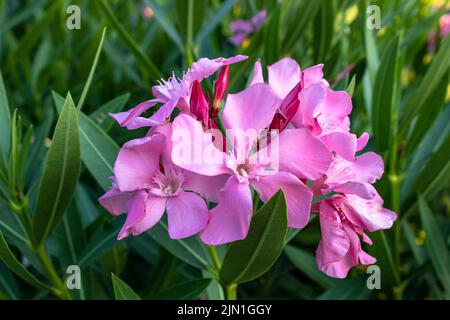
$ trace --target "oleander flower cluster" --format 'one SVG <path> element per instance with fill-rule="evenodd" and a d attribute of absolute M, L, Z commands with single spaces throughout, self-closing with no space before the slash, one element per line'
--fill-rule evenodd
<path fill-rule="evenodd" d="M 334 91 L 323 77 L 322 65 L 316 65 L 302 70 L 297 62 L 290 58 L 284 58 L 264 69 L 260 61 L 256 63 L 247 87 L 238 92 L 228 93 L 229 66 L 245 60 L 246 56 L 235 56 L 230 58 L 200 59 L 179 78 L 174 75 L 152 88 L 153 99 L 141 103 L 130 110 L 111 115 L 120 125 L 131 130 L 144 127 L 149 129 L 146 136 L 126 142 L 120 150 L 115 163 L 111 189 L 98 200 L 113 215 L 128 214 L 118 239 L 137 235 L 152 228 L 167 214 L 168 234 L 173 240 L 198 235 L 205 244 L 218 245 L 245 239 L 248 233 L 255 205 L 268 201 L 278 190 L 283 189 L 287 205 L 289 228 L 303 229 L 309 222 L 311 212 L 320 218 L 321 239 L 316 252 L 317 263 L 320 270 L 331 277 L 345 278 L 352 266 L 374 264 L 376 259 L 363 250 L 360 239 L 367 244 L 372 244 L 367 233 L 391 227 L 396 218 L 395 213 L 383 207 L 383 201 L 372 184 L 382 176 L 384 168 L 382 157 L 373 152 L 363 152 L 369 138 L 367 132 L 358 137 L 350 131 L 351 97 L 344 91 Z"/>

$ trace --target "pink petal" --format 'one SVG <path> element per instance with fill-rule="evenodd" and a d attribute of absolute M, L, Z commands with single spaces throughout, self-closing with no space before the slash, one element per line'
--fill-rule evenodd
<path fill-rule="evenodd" d="M 224 58 L 220 57 L 214 59 L 202 58 L 192 64 L 191 68 L 187 72 L 183 80 L 185 80 L 188 84 L 192 85 L 196 80 L 200 81 L 203 79 L 208 77 L 213 74 L 223 66 L 233 64 L 244 60 L 248 58 L 247 56 L 239 55 L 228 58 Z"/>
<path fill-rule="evenodd" d="M 372 199 L 377 193 L 375 189 L 371 184 L 362 182 L 353 182 L 349 181 L 351 182 L 346 182 L 338 185 L 325 191 L 327 193 L 333 191 L 346 194 L 353 194 L 365 199 Z"/>
<path fill-rule="evenodd" d="M 299 95 L 300 105 L 299 110 L 293 118 L 292 122 L 296 127 L 307 126 L 315 131 L 319 130 L 320 134 L 320 128 L 315 129 L 318 125 L 316 118 L 320 105 L 326 97 L 326 88 L 321 84 L 314 84 L 305 89 L 302 90 Z"/>
<path fill-rule="evenodd" d="M 361 198 L 355 195 L 347 194 L 344 201 L 343 206 L 345 209 L 345 215 L 353 224 L 358 226 L 367 231 L 372 232 L 382 229 L 390 229 L 397 217 L 395 213 L 382 207 L 383 203 L 382 199 L 377 195 L 369 200 Z"/>
<path fill-rule="evenodd" d="M 130 199 L 132 194 L 129 192 L 122 192 L 116 187 L 112 187 L 112 188 L 98 199 L 98 200 L 103 207 L 114 216 L 117 216 L 123 213 L 127 212 L 128 203 Z"/>
<path fill-rule="evenodd" d="M 132 140 L 123 145 L 119 152 L 114 168 L 114 174 L 117 180 L 120 191 L 131 191 L 149 188 L 151 185 L 154 173 L 159 167 L 159 160 L 164 141 L 164 137 L 161 135 L 156 135 L 152 136 L 149 136 L 139 139 Z"/>
<path fill-rule="evenodd" d="M 352 103 L 350 95 L 345 91 L 335 91 L 328 88 L 326 97 L 321 107 L 321 113 L 332 115 L 339 119 L 343 119 L 351 113 L 352 107 Z"/>
<path fill-rule="evenodd" d="M 146 200 L 145 215 L 140 220 L 135 223 L 131 231 L 134 236 L 138 235 L 148 230 L 157 224 L 160 220 L 165 211 L 166 207 L 167 198 L 154 196 L 149 194 L 147 201 Z"/>
<path fill-rule="evenodd" d="M 207 176 L 188 171 L 184 171 L 183 173 L 185 180 L 182 187 L 186 190 L 191 190 L 201 195 L 211 202 L 218 202 L 220 191 L 224 186 L 227 179 L 228 179 L 229 175 L 227 174 L 215 176 Z"/>
<path fill-rule="evenodd" d="M 278 96 L 278 97 L 282 99 L 300 82 L 301 76 L 301 70 L 299 65 L 294 59 L 286 57 L 267 67 L 268 69 L 268 83 Z"/>
<path fill-rule="evenodd" d="M 369 138 L 369 134 L 366 132 L 364 132 L 357 140 L 357 144 L 356 151 L 361 151 L 367 145 Z"/>
<path fill-rule="evenodd" d="M 280 153 L 279 157 L 280 161 L 280 170 L 289 172 L 300 178 L 315 180 L 321 177 L 328 169 L 332 160 L 331 154 L 325 145 L 311 134 L 308 129 L 302 128 L 300 129 L 286 129 L 281 132 L 279 139 L 279 147 Z"/>
<path fill-rule="evenodd" d="M 135 118 L 139 116 L 150 108 L 157 104 L 159 101 L 154 99 L 152 100 L 145 101 L 139 104 L 135 107 L 131 109 L 126 112 L 122 112 L 117 114 L 110 114 L 113 118 L 117 120 L 121 126 L 126 126 Z"/>
<path fill-rule="evenodd" d="M 288 226 L 292 228 L 303 228 L 308 223 L 313 195 L 312 191 L 300 180 L 295 176 L 286 172 L 278 172 L 278 174 L 261 177 L 257 180 L 253 178 L 250 182 L 257 192 L 263 202 L 267 202 L 276 192 L 282 188 L 285 194 L 286 198 L 288 213 Z"/>
<path fill-rule="evenodd" d="M 225 128 L 228 129 L 245 130 L 250 129 L 259 130 L 267 128 L 270 124 L 277 109 L 280 105 L 281 101 L 267 84 L 261 84 L 256 84 L 236 94 L 228 94 L 227 100 L 224 107 L 222 115 L 222 121 Z"/>
<path fill-rule="evenodd" d="M 180 114 L 175 119 L 172 126 L 172 151 L 171 156 L 173 163 L 182 168 L 202 175 L 213 176 L 229 173 L 229 169 L 225 166 L 225 154 L 214 146 L 211 133 L 204 132 L 200 123 L 191 116 L 184 114 Z"/>
<path fill-rule="evenodd" d="M 240 183 L 235 176 L 231 176 L 227 181 L 220 195 L 219 204 L 210 211 L 210 218 L 207 226 L 200 236 L 203 242 L 207 244 L 216 245 L 222 244 L 244 239 L 247 235 L 252 214 L 252 201 L 250 188 L 247 183 Z"/>
<path fill-rule="evenodd" d="M 259 61 L 258 61 L 254 63 L 253 76 L 250 86 L 252 86 L 258 83 L 264 83 L 263 73 L 262 68 L 261 62 Z"/>
<path fill-rule="evenodd" d="M 323 77 L 323 64 L 318 64 L 320 65 L 316 65 L 306 68 L 302 73 L 302 77 L 303 87 L 306 88 L 311 85 L 316 83 L 321 82 L 321 81 Z"/>
<path fill-rule="evenodd" d="M 352 168 L 359 181 L 365 181 L 363 182 L 373 183 L 377 180 L 380 179 L 384 171 L 384 165 L 382 157 L 377 154 L 373 152 L 367 152 L 357 157 L 354 163 Z"/>
<path fill-rule="evenodd" d="M 189 237 L 203 230 L 207 224 L 208 220 L 208 208 L 205 202 L 205 200 L 198 195 L 192 192 L 186 192 L 182 191 L 177 196 L 168 198 L 167 203 L 168 225 L 170 238 L 175 239 L 179 239 Z"/>
<path fill-rule="evenodd" d="M 333 133 L 326 134 L 320 137 L 320 140 L 326 144 L 330 151 L 334 151 L 343 158 L 351 161 L 355 159 L 355 154 L 357 146 L 357 140 L 356 135 L 348 132 L 331 132 Z"/>
<path fill-rule="evenodd" d="M 128 209 L 127 208 L 128 213 L 127 218 L 118 236 L 118 240 L 120 240 L 131 234 L 132 230 L 131 230 L 134 225 L 145 216 L 145 211 L 146 203 L 148 196 L 147 192 L 143 191 L 136 191 L 130 199 Z"/>
<path fill-rule="evenodd" d="M 350 241 L 347 234 L 344 230 L 340 221 L 336 220 L 338 216 L 333 207 L 328 204 L 326 200 L 320 202 L 320 215 L 321 237 L 322 235 L 321 243 L 323 251 L 321 258 L 322 259 L 321 263 L 328 263 L 340 261 L 345 257 L 350 247 Z"/>

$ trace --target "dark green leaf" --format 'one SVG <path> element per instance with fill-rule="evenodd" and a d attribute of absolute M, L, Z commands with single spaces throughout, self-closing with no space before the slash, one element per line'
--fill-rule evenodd
<path fill-rule="evenodd" d="M 423 109 L 428 105 L 430 99 L 437 86 L 445 79 L 450 63 L 450 59 L 448 58 L 450 55 L 450 38 L 448 37 L 441 42 L 441 46 L 435 57 L 432 59 L 431 64 L 428 69 L 418 88 L 416 89 L 414 94 L 408 100 L 403 108 L 404 112 L 400 125 L 400 132 L 406 132 L 406 131 L 414 117 Z"/>
<path fill-rule="evenodd" d="M 315 259 L 312 255 L 307 252 L 293 246 L 287 245 L 284 250 L 284 251 L 291 262 L 300 270 L 306 275 L 324 288 L 329 288 L 336 285 L 340 281 L 329 277 L 320 271 L 319 270 Z"/>
<path fill-rule="evenodd" d="M 339 282 L 337 285 L 329 289 L 317 298 L 319 300 L 363 300 L 367 299 L 372 295 L 372 291 L 367 288 L 367 278 L 363 276 L 354 278 Z"/>
<path fill-rule="evenodd" d="M 200 295 L 208 286 L 211 282 L 211 279 L 200 279 L 198 280 L 194 280 L 182 283 L 175 286 L 170 287 L 159 292 L 155 294 L 152 298 L 162 300 L 168 299 L 175 300 L 188 300 L 197 299 Z"/>
<path fill-rule="evenodd" d="M 400 40 L 398 35 L 390 42 L 382 56 L 381 61 L 376 74 L 372 96 L 372 123 L 377 149 L 379 152 L 386 151 L 392 141 L 392 137 L 395 133 L 396 112 L 397 108 L 399 84 L 399 46 Z"/>
<path fill-rule="evenodd" d="M 24 267 L 17 259 L 11 251 L 4 237 L 2 232 L 0 230 L 0 258 L 7 267 L 18 276 L 31 285 L 36 287 L 41 288 L 48 290 L 51 290 L 51 288 L 39 280 Z"/>
<path fill-rule="evenodd" d="M 225 257 L 222 268 L 220 273 L 220 277 L 225 283 L 230 284 L 247 282 L 260 276 L 268 270 L 275 262 L 281 253 L 287 233 L 287 211 L 284 193 L 280 190 L 253 216 L 249 232 L 245 240 L 234 242 L 229 249 Z"/>
<path fill-rule="evenodd" d="M 78 113 L 81 109 L 83 105 L 90 87 L 92 82 L 93 77 L 98 63 L 99 58 L 106 32 L 106 28 L 103 28 L 103 30 L 99 44 L 92 65 L 87 79 L 77 106 Z"/>
<path fill-rule="evenodd" d="M 0 69 L 0 145 L 2 153 L 4 157 L 8 155 L 10 143 L 11 131 L 11 117 L 8 102 L 6 91 L 4 85 L 2 74 Z M 1 158 L 0 161 L 4 161 Z"/>
<path fill-rule="evenodd" d="M 51 146 L 48 153 L 43 175 L 40 186 L 34 222 L 34 233 L 37 243 L 42 243 L 50 234 L 62 217 L 75 191 L 80 169 L 80 148 L 78 122 L 78 118 L 74 103 L 69 93 L 68 94 L 57 123 L 53 137 Z"/>
<path fill-rule="evenodd" d="M 293 25 L 288 27 L 290 31 L 286 33 L 287 37 L 283 43 L 283 52 L 290 52 L 295 46 L 299 41 L 304 32 L 307 28 L 308 24 L 314 19 L 318 11 L 319 11 L 320 5 L 323 0 L 319 0 L 315 1 L 303 1 L 301 8 L 296 12 L 292 13 L 296 15 L 296 19 L 293 20 Z M 299 11 L 301 13 L 299 16 Z"/>
<path fill-rule="evenodd" d="M 266 64 L 271 64 L 275 62 L 275 61 L 279 59 L 280 52 L 280 48 L 281 40 L 280 42 L 281 33 L 280 26 L 281 20 L 280 22 L 281 16 L 281 6 L 277 6 L 272 14 L 271 18 L 269 20 L 264 26 L 264 43 L 265 49 L 264 47 L 265 60 Z"/>
<path fill-rule="evenodd" d="M 117 300 L 141 300 L 141 298 L 135 293 L 131 287 L 130 287 L 123 281 L 119 278 L 113 274 L 111 274 L 112 278 L 113 287 L 116 301 Z"/>
<path fill-rule="evenodd" d="M 115 121 L 109 115 L 109 113 L 116 113 L 121 112 L 131 95 L 127 93 L 117 97 L 107 102 L 101 106 L 89 115 L 89 118 L 95 122 L 98 126 L 106 132 L 110 130 L 113 125 Z"/>
<path fill-rule="evenodd" d="M 84 113 L 80 112 L 79 117 L 81 153 L 81 158 L 88 169 L 99 185 L 105 190 L 109 188 L 111 184 L 109 177 L 113 175 L 113 167 L 119 148 L 117 144 L 97 125 L 88 117 Z M 60 106 L 61 98 L 57 93 L 53 92 L 53 97 L 56 107 Z"/>
<path fill-rule="evenodd" d="M 445 289 L 447 297 L 450 298 L 450 263 L 449 248 L 446 244 L 438 223 L 425 200 L 422 196 L 419 196 L 419 207 L 420 215 L 423 227 L 426 233 L 426 239 L 425 243 L 436 273 Z"/>
<path fill-rule="evenodd" d="M 335 15 L 334 10 L 334 1 L 320 1 L 320 7 L 319 11 L 314 20 L 314 40 L 313 44 L 315 61 L 318 62 L 324 62 L 328 55 L 330 50 L 333 38 L 334 32 Z"/>

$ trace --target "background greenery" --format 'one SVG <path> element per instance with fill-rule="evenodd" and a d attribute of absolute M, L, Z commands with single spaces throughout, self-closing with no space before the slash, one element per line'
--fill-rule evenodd
<path fill-rule="evenodd" d="M 261 277 L 239 286 L 238 298 L 309 299 L 450 299 L 450 273 L 449 122 L 449 72 L 450 42 L 437 39 L 435 52 L 429 52 L 427 42 L 430 32 L 438 32 L 438 19 L 449 9 L 445 1 L 370 1 L 381 8 L 381 30 L 370 30 L 366 27 L 367 1 L 307 0 L 166 0 L 126 1 L 0 0 L 0 139 L 0 258 L 0 298 L 73 298 L 77 299 L 148 298 L 222 299 L 224 294 L 210 267 L 214 262 L 196 237 L 175 242 L 168 239 L 165 222 L 139 237 L 130 237 L 120 242 L 115 239 L 123 219 L 112 218 L 95 201 L 109 186 L 108 178 L 119 147 L 126 140 L 143 135 L 144 131 L 128 131 L 116 125 L 106 114 L 129 108 L 150 97 L 150 88 L 162 77 L 178 74 L 199 57 L 229 56 L 241 53 L 250 56 L 247 61 L 231 67 L 230 84 L 231 91 L 243 88 L 256 60 L 269 64 L 284 56 L 294 57 L 304 67 L 323 62 L 325 75 L 335 89 L 346 89 L 353 94 L 352 130 L 359 134 L 367 130 L 372 136 L 368 148 L 383 155 L 386 168 L 384 178 L 376 184 L 388 208 L 398 212 L 399 218 L 392 229 L 372 234 L 375 244 L 368 250 L 376 256 L 382 271 L 382 290 L 366 289 L 367 275 L 363 267 L 355 268 L 345 281 L 328 278 L 317 270 L 314 253 L 321 236 L 317 218 L 299 233 L 290 231 L 284 252 L 270 270 Z M 268 10 L 268 21 L 238 48 L 228 42 L 230 21 L 240 18 L 248 19 L 262 8 Z M 82 290 L 66 291 L 64 284 L 67 265 L 78 264 L 82 271 Z M 66 7 L 77 3 L 81 9 L 81 30 L 68 30 Z M 61 180 L 61 174 L 67 167 L 72 169 Z M 220 247 L 218 251 L 221 260 L 226 248 Z M 341 73 L 350 65 L 352 69 L 346 76 Z"/>

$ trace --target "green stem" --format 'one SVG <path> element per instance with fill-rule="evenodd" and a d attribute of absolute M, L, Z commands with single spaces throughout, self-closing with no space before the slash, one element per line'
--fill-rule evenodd
<path fill-rule="evenodd" d="M 207 247 L 210 255 L 214 264 L 214 266 L 217 270 L 219 272 L 221 268 L 221 263 L 216 250 L 215 246 L 209 245 Z"/>
<path fill-rule="evenodd" d="M 226 287 L 226 299 L 229 300 L 237 300 L 237 284 L 232 284 Z"/>
<path fill-rule="evenodd" d="M 192 0 L 188 0 L 187 24 L 187 30 L 186 49 L 185 47 L 186 55 L 186 59 L 189 66 L 191 66 L 193 62 L 192 45 L 193 34 L 194 14 L 194 1 Z"/>
<path fill-rule="evenodd" d="M 53 293 L 61 299 L 68 300 L 73 300 L 66 286 L 60 278 L 45 248 L 44 244 L 39 245 L 35 250 L 36 255 L 45 271 L 48 277 L 51 281 L 55 287 Z"/>

